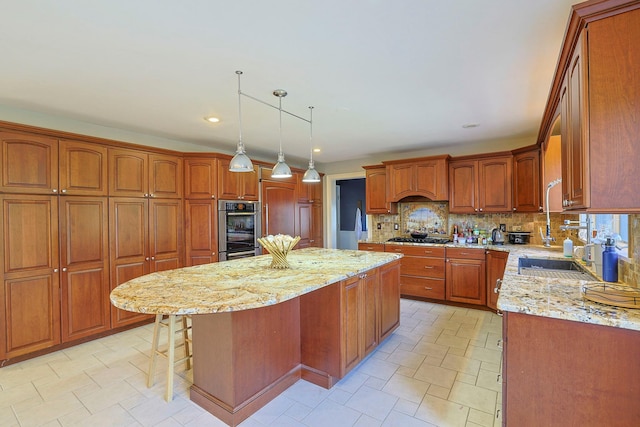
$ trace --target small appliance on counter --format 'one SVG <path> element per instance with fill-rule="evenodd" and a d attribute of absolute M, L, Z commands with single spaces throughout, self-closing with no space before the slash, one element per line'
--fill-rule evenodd
<path fill-rule="evenodd" d="M 508 234 L 509 243 L 512 244 L 528 244 L 530 241 L 530 232 L 523 232 L 509 231 Z"/>
<path fill-rule="evenodd" d="M 492 231 L 492 241 L 494 245 L 503 245 L 504 243 L 504 235 L 500 228 L 494 228 Z"/>

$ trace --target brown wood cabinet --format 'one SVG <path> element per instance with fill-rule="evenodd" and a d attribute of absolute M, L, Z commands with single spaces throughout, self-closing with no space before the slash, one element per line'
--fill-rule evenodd
<path fill-rule="evenodd" d="M 0 191 L 6 193 L 41 194 L 49 195 L 58 193 L 58 142 L 56 138 L 12 131 L 1 130 L 0 135 L 0 164 L 2 168 L 2 181 L 0 185 Z"/>
<path fill-rule="evenodd" d="M 485 251 L 481 249 L 453 248 L 446 248 L 446 300 L 479 305 L 486 305 L 486 270 Z"/>
<path fill-rule="evenodd" d="M 449 163 L 449 199 L 450 213 L 512 212 L 512 156 L 509 154 L 476 160 L 466 157 L 453 160 Z"/>
<path fill-rule="evenodd" d="M 109 148 L 109 195 L 123 197 L 170 198 L 182 198 L 183 192 L 183 170 L 182 159 L 176 156 L 164 155 L 137 150 Z"/>
<path fill-rule="evenodd" d="M 263 236 L 281 234 L 295 236 L 297 232 L 296 228 L 300 226 L 297 222 L 297 198 L 295 182 L 289 182 L 271 181 L 263 180 L 262 185 L 262 232 Z"/>
<path fill-rule="evenodd" d="M 507 252 L 492 250 L 486 250 L 486 283 L 487 287 L 486 294 L 486 306 L 494 310 L 497 310 L 497 302 L 502 279 L 503 279 L 509 253 Z"/>
<path fill-rule="evenodd" d="M 106 197 L 61 197 L 59 201 L 60 205 L 60 268 L 62 323 L 62 342 L 68 342 L 110 330 L 109 270 L 108 203 Z"/>
<path fill-rule="evenodd" d="M 218 261 L 218 224 L 217 201 L 202 199 L 187 199 L 185 202 L 185 245 L 186 243 L 185 265 L 190 266 L 204 264 Z"/>
<path fill-rule="evenodd" d="M 151 272 L 178 268 L 182 266 L 182 235 L 183 225 L 182 216 L 183 208 L 181 200 L 170 199 L 117 198 L 113 197 L 109 199 L 110 233 L 111 289 L 129 280 Z M 111 307 L 111 324 L 113 328 L 130 324 L 149 318 L 149 315 L 130 312 Z"/>
<path fill-rule="evenodd" d="M 381 243 L 374 243 L 358 242 L 358 250 L 371 251 L 384 252 L 385 250 L 385 244 Z"/>
<path fill-rule="evenodd" d="M 448 180 L 447 176 L 449 155 L 400 160 L 388 161 L 382 162 L 386 166 L 387 178 L 387 201 L 392 202 L 397 202 L 405 197 L 420 196 L 438 201 L 443 200 L 448 200 L 449 195 Z"/>
<path fill-rule="evenodd" d="M 640 372 L 637 367 L 640 350 L 640 332 L 626 329 L 504 311 L 503 324 L 503 426 L 596 426 L 613 425 L 626 426 L 637 425 L 640 415 L 638 400 L 640 393 Z"/>
<path fill-rule="evenodd" d="M 365 191 L 366 205 L 365 209 L 367 214 L 397 214 L 397 203 L 387 202 L 387 168 L 383 165 L 376 165 L 374 166 L 365 166 L 363 167 L 366 171 Z"/>
<path fill-rule="evenodd" d="M 572 7 L 563 44 L 538 138 L 538 143 L 546 142 L 560 110 L 562 146 L 562 201 L 564 209 L 601 213 L 629 213 L 640 212 L 640 195 L 633 184 L 640 171 L 640 153 L 637 147 L 637 136 L 640 132 L 640 111 L 634 100 L 640 99 L 640 75 L 636 72 L 640 67 L 640 7 L 638 2 L 603 1 L 578 3 Z"/>
<path fill-rule="evenodd" d="M 218 165 L 218 160 L 213 158 L 184 158 L 184 165 L 185 176 L 184 180 L 185 186 L 184 195 L 185 199 L 216 199 L 217 193 Z"/>
<path fill-rule="evenodd" d="M 390 252 L 401 253 L 405 256 L 401 259 L 400 276 L 400 292 L 404 295 L 420 297 L 441 300 L 445 300 L 445 248 L 440 246 L 406 246 L 402 245 L 384 244 L 385 251 Z"/>
<path fill-rule="evenodd" d="M 0 195 L 0 202 L 2 206 L 0 217 L 3 226 L 0 230 L 2 245 L 2 291 L 0 295 L 0 357 L 2 361 L 50 347 L 60 343 L 60 281 L 58 247 L 58 197 L 34 195 L 27 198 L 22 195 Z"/>
<path fill-rule="evenodd" d="M 294 172 L 294 176 L 296 180 L 298 199 L 298 203 L 322 203 L 323 197 L 322 192 L 323 184 L 322 182 L 312 183 L 303 182 L 302 179 L 305 172 Z M 321 173 L 321 180 L 323 176 Z"/>
<path fill-rule="evenodd" d="M 259 200 L 259 181 L 258 166 L 254 165 L 254 172 L 229 172 L 230 159 L 219 159 L 218 168 L 218 181 L 217 185 L 218 193 L 218 198 L 224 200 L 248 200 L 255 201 Z"/>
<path fill-rule="evenodd" d="M 399 261 L 395 261 L 379 268 L 370 270 L 362 274 L 304 295 L 300 297 L 301 335 L 301 361 L 303 366 L 302 377 L 316 384 L 329 388 L 352 369 L 385 338 L 395 330 L 399 324 Z M 338 311 L 328 310 L 327 307 L 339 307 Z"/>
<path fill-rule="evenodd" d="M 67 195 L 108 196 L 108 191 L 107 167 L 108 161 L 107 147 L 101 145 L 68 140 L 60 140 L 59 145 L 59 194 Z"/>
<path fill-rule="evenodd" d="M 540 150 L 538 147 L 531 147 L 524 150 L 514 152 L 513 163 L 513 212 L 538 212 L 542 211 L 541 195 Z"/>

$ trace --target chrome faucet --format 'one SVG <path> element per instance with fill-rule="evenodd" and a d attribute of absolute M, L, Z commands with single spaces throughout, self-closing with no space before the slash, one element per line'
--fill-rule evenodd
<path fill-rule="evenodd" d="M 555 180 L 550 182 L 547 187 L 546 194 L 546 217 L 547 221 L 546 226 L 546 235 L 547 236 L 543 235 L 541 228 L 540 232 L 545 247 L 551 247 L 550 241 L 555 241 L 555 238 L 551 237 L 550 213 L 549 198 L 549 190 L 558 184 L 563 180 L 560 177 Z"/>

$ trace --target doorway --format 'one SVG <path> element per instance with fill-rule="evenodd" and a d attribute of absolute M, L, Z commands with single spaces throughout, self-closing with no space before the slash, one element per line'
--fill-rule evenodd
<path fill-rule="evenodd" d="M 359 172 L 331 175 L 325 176 L 326 190 L 325 207 L 325 247 L 337 249 L 357 249 L 357 241 L 355 237 L 355 226 L 350 230 L 340 231 L 340 228 L 345 228 L 346 225 L 342 226 L 338 225 L 340 211 L 339 198 L 340 187 L 350 180 L 364 180 L 365 176 L 365 171 Z M 366 223 L 366 218 L 365 209 L 366 203 L 364 191 L 361 197 L 362 226 L 363 228 L 362 240 L 367 238 Z M 353 220 L 349 221 L 352 225 L 355 221 L 355 208 L 346 207 L 348 213 L 350 208 Z M 359 196 L 348 195 L 346 199 L 351 200 Z M 339 242 L 338 235 L 342 235 Z M 338 181 L 343 181 L 339 186 Z M 346 198 L 343 195 L 342 199 Z"/>

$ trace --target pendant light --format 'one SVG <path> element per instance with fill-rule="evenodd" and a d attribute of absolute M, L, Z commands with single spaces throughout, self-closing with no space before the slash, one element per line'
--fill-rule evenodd
<path fill-rule="evenodd" d="M 287 92 L 281 89 L 278 89 L 273 91 L 274 96 L 278 97 L 279 101 L 279 147 L 278 160 L 272 169 L 271 178 L 288 178 L 292 176 L 291 168 L 286 164 L 284 156 L 282 149 L 282 98 L 286 96 Z"/>
<path fill-rule="evenodd" d="M 309 166 L 307 170 L 304 174 L 302 180 L 303 182 L 312 183 L 316 183 L 321 181 L 321 177 L 314 167 L 313 154 L 313 146 L 312 139 L 313 141 L 312 124 L 312 118 L 313 106 L 309 106 L 310 114 L 310 121 L 309 119 L 310 127 L 310 157 Z"/>
<path fill-rule="evenodd" d="M 242 71 L 236 71 L 238 78 L 238 105 L 239 127 L 239 138 L 236 153 L 230 162 L 229 171 L 234 172 L 254 172 L 253 165 L 249 157 L 245 154 L 245 150 L 242 138 L 242 125 L 241 102 L 241 95 L 240 82 Z"/>

